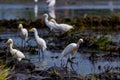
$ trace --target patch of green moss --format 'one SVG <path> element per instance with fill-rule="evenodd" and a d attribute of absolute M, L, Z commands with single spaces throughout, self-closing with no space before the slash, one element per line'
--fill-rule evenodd
<path fill-rule="evenodd" d="M 106 49 L 107 45 L 108 45 L 112 42 L 108 37 L 102 36 L 98 38 L 99 39 L 95 38 L 93 40 L 93 42 L 98 45 L 99 45 L 99 49 L 103 50 Z"/>

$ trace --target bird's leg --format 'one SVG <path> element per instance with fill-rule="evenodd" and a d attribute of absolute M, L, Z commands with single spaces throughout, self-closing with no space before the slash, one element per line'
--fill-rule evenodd
<path fill-rule="evenodd" d="M 44 59 L 44 52 L 41 48 L 42 59 Z"/>
<path fill-rule="evenodd" d="M 22 40 L 22 46 L 24 49 L 24 40 Z"/>
<path fill-rule="evenodd" d="M 27 46 L 26 48 L 27 45 L 27 42 L 28 41 L 24 40 L 24 46 L 25 50 L 27 50 Z"/>
<path fill-rule="evenodd" d="M 40 56 L 41 50 L 39 48 L 38 52 L 39 60 L 40 62 Z"/>
<path fill-rule="evenodd" d="M 66 65 L 63 59 L 61 59 L 61 67 L 67 66 Z"/>
<path fill-rule="evenodd" d="M 63 63 L 62 65 L 63 61 L 61 58 L 61 68 L 63 65 Z"/>
<path fill-rule="evenodd" d="M 24 47 L 26 50 L 26 41 L 24 39 Z"/>
<path fill-rule="evenodd" d="M 67 68 L 69 62 L 69 58 L 68 57 L 66 64 L 65 68 L 66 67 Z"/>
<path fill-rule="evenodd" d="M 72 63 L 70 63 L 71 68 L 74 72 L 75 71 L 73 67 Z"/>
<path fill-rule="evenodd" d="M 24 39 L 23 44 L 24 52 L 26 49 L 26 45 L 25 47 L 26 43 L 25 45 L 26 41 Z"/>

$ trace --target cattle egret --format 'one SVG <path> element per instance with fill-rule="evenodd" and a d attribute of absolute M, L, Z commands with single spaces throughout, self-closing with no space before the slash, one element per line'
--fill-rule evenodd
<path fill-rule="evenodd" d="M 21 61 L 24 57 L 25 59 L 25 55 L 20 51 L 16 49 L 13 49 L 13 40 L 11 39 L 7 39 L 9 40 L 5 43 L 10 45 L 10 52 L 15 59 L 16 57 L 18 61 Z"/>
<path fill-rule="evenodd" d="M 48 3 L 48 7 L 54 7 L 56 3 L 56 0 L 47 0 L 46 2 Z"/>
<path fill-rule="evenodd" d="M 39 56 L 39 62 L 40 60 L 40 51 L 42 53 L 42 57 L 44 57 L 44 51 L 46 50 L 47 46 L 45 40 L 43 38 L 39 37 L 38 33 L 36 28 L 33 28 L 28 31 L 33 32 L 34 32 L 35 39 L 39 49 L 39 54 L 38 52 Z"/>
<path fill-rule="evenodd" d="M 51 31 L 55 29 L 57 29 L 57 28 L 54 24 L 53 22 L 48 20 L 48 14 L 44 14 L 43 16 L 45 17 L 45 23 L 48 28 L 50 28 L 50 32 Z"/>
<path fill-rule="evenodd" d="M 48 0 L 46 1 L 48 4 L 48 10 L 50 17 L 55 19 L 56 17 L 55 12 L 55 8 L 56 0 Z"/>
<path fill-rule="evenodd" d="M 22 24 L 19 24 L 18 28 L 20 31 L 20 36 L 22 40 L 22 42 L 23 48 L 25 45 L 25 43 L 28 39 L 28 32 L 26 28 L 25 27 L 24 29 Z"/>
<path fill-rule="evenodd" d="M 68 60 L 69 59 L 71 59 L 75 54 L 76 52 L 77 54 L 77 51 L 81 43 L 83 43 L 83 39 L 79 39 L 77 43 L 70 43 L 62 52 L 61 60 L 67 56 L 69 56 Z"/>
<path fill-rule="evenodd" d="M 56 17 L 55 12 L 55 8 L 54 7 L 52 8 L 48 8 L 48 13 L 51 18 L 55 19 Z"/>
<path fill-rule="evenodd" d="M 39 0 L 34 0 L 35 3 L 39 2 L 37 1 Z"/>
<path fill-rule="evenodd" d="M 54 24 L 60 31 L 65 32 L 70 31 L 68 30 L 73 29 L 73 26 L 66 24 L 61 23 L 63 24 L 59 24 L 53 19 L 50 21 L 54 23 Z"/>

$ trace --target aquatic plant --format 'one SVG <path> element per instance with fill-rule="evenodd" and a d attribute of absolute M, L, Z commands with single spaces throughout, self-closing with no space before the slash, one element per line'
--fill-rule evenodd
<path fill-rule="evenodd" d="M 93 80 L 101 80 L 99 79 L 94 75 L 96 74 L 92 74 L 91 76 Z"/>
<path fill-rule="evenodd" d="M 10 69 L 9 68 L 5 68 L 4 64 L 3 66 L 2 64 L 0 67 L 0 80 L 7 80 L 7 79 L 11 77 L 9 75 L 8 77 L 8 72 Z"/>
<path fill-rule="evenodd" d="M 108 37 L 102 36 L 98 38 L 99 39 L 95 38 L 93 40 L 93 42 L 98 45 L 100 50 L 105 50 L 107 45 L 111 43 L 112 42 Z"/>

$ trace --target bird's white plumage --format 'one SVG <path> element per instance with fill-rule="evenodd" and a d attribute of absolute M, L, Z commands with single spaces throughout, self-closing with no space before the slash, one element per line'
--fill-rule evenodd
<path fill-rule="evenodd" d="M 10 45 L 10 53 L 11 53 L 13 57 L 18 59 L 18 61 L 21 61 L 21 59 L 25 58 L 25 55 L 20 51 L 16 49 L 13 49 L 13 40 L 12 39 L 8 39 L 8 41 L 6 43 Z"/>
<path fill-rule="evenodd" d="M 40 50 L 45 51 L 47 47 L 46 43 L 44 39 L 38 36 L 38 33 L 36 28 L 32 28 L 30 31 L 30 32 L 34 32 L 35 39 L 39 49 L 42 49 Z"/>
<path fill-rule="evenodd" d="M 73 28 L 71 25 L 65 24 L 59 24 L 58 27 L 59 29 L 66 32 L 67 31 L 68 31 Z"/>
<path fill-rule="evenodd" d="M 62 24 L 58 24 L 53 18 L 51 22 L 53 22 L 58 29 L 64 32 L 68 31 L 74 27 L 72 26 L 67 24 L 63 24 L 62 22 Z"/>
<path fill-rule="evenodd" d="M 36 40 L 36 41 L 38 45 L 38 47 L 42 49 L 43 51 L 47 48 L 45 40 L 43 38 L 39 38 L 37 35 Z"/>
<path fill-rule="evenodd" d="M 76 48 L 77 50 L 77 44 L 75 43 L 71 43 L 63 50 L 62 55 L 62 57 L 64 57 L 68 55 L 68 54 L 72 54 L 77 52 Z M 75 52 L 73 51 L 76 50 Z"/>
<path fill-rule="evenodd" d="M 56 3 L 56 0 L 47 0 L 46 2 L 48 3 L 48 7 L 54 7 Z"/>
<path fill-rule="evenodd" d="M 70 54 L 72 56 L 76 53 L 79 47 L 79 46 L 83 41 L 83 39 L 78 39 L 80 40 L 76 43 L 71 43 L 65 47 L 65 48 L 62 52 L 61 60 L 63 57 L 65 57 Z"/>
<path fill-rule="evenodd" d="M 20 37 L 24 40 L 26 41 L 28 38 L 28 32 L 26 28 L 25 27 L 24 29 L 22 24 L 19 24 L 18 28 L 20 29 Z"/>
<path fill-rule="evenodd" d="M 55 8 L 53 7 L 51 8 L 50 6 L 48 9 L 48 13 L 51 18 L 55 19 L 56 17 L 55 12 Z"/>
<path fill-rule="evenodd" d="M 37 1 L 39 0 L 34 0 L 35 3 L 39 2 Z"/>
<path fill-rule="evenodd" d="M 50 28 L 51 32 L 53 29 L 56 29 L 56 27 L 53 22 L 48 20 L 48 14 L 44 14 L 45 19 L 45 23 L 48 28 Z"/>
<path fill-rule="evenodd" d="M 21 61 L 22 58 L 25 58 L 25 55 L 20 51 L 15 49 L 11 49 L 13 50 L 10 50 L 10 52 L 12 55 L 14 57 L 18 59 L 18 61 Z"/>
<path fill-rule="evenodd" d="M 37 29 L 36 28 L 32 28 L 31 30 L 30 28 L 30 32 L 34 32 L 35 39 L 39 49 L 39 54 L 38 52 L 39 56 L 39 62 L 40 60 L 40 52 L 42 52 L 42 56 L 44 59 L 44 51 L 45 51 L 47 47 L 46 43 L 44 39 L 39 37 L 38 34 Z"/>

